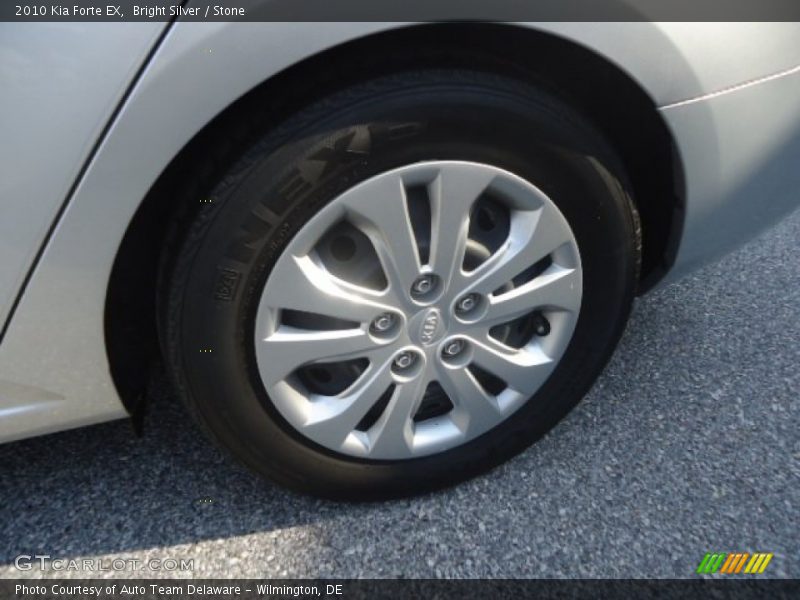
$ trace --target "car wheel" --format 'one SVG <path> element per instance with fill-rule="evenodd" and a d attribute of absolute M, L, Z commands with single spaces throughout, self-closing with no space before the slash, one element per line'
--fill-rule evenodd
<path fill-rule="evenodd" d="M 481 72 L 434 70 L 387 76 L 340 91 L 304 109 L 247 148 L 205 197 L 172 263 L 161 331 L 173 379 L 194 415 L 215 440 L 259 473 L 293 489 L 333 498 L 372 499 L 413 494 L 462 481 L 509 459 L 552 428 L 584 395 L 613 351 L 629 314 L 637 278 L 639 232 L 622 167 L 602 135 L 570 104 L 534 85 Z"/>

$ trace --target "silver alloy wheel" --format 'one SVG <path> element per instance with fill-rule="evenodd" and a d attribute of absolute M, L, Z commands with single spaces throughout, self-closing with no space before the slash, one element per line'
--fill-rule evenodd
<path fill-rule="evenodd" d="M 540 387 L 554 369 L 570 341 L 578 316 L 582 295 L 582 274 L 577 243 L 564 216 L 550 199 L 534 185 L 509 172 L 486 164 L 455 161 L 432 161 L 413 164 L 374 176 L 341 194 L 318 212 L 291 240 L 270 273 L 257 308 L 255 345 L 258 370 L 266 391 L 278 411 L 302 436 L 334 452 L 370 459 L 408 459 L 445 451 L 489 431 L 523 405 Z M 475 242 L 482 229 L 499 231 L 499 243 Z"/>

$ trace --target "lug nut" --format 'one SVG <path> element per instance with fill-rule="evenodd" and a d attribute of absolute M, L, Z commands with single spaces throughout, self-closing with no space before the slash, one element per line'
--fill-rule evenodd
<path fill-rule="evenodd" d="M 381 333 L 385 332 L 389 330 L 394 326 L 396 319 L 394 315 L 390 313 L 383 313 L 375 318 L 372 322 L 371 327 L 373 332 Z"/>
<path fill-rule="evenodd" d="M 478 295 L 474 293 L 470 293 L 459 300 L 456 306 L 456 310 L 459 314 L 463 314 L 467 313 L 471 311 L 477 306 L 479 299 Z"/>
<path fill-rule="evenodd" d="M 540 313 L 536 313 L 534 316 L 533 326 L 534 332 L 537 336 L 542 337 L 546 336 L 551 332 L 551 327 L 549 321 Z"/>
<path fill-rule="evenodd" d="M 405 351 L 396 356 L 393 362 L 395 368 L 399 370 L 406 370 L 410 368 L 416 362 L 417 358 L 413 352 Z"/>
<path fill-rule="evenodd" d="M 419 296 L 424 295 L 428 293 L 433 289 L 434 283 L 434 279 L 432 275 L 421 275 L 413 284 L 411 289 L 412 295 Z"/>
<path fill-rule="evenodd" d="M 465 347 L 465 343 L 462 339 L 457 339 L 449 342 L 444 346 L 443 351 L 443 355 L 448 358 L 455 357 L 463 351 Z"/>

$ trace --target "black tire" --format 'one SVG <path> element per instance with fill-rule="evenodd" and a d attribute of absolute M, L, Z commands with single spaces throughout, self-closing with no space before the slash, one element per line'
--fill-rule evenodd
<path fill-rule="evenodd" d="M 594 127 L 564 101 L 529 84 L 480 72 L 430 70 L 387 76 L 339 92 L 295 115 L 249 148 L 242 148 L 240 159 L 209 193 L 186 233 L 172 264 L 160 332 L 172 375 L 191 412 L 216 441 L 257 472 L 292 489 L 330 498 L 364 500 L 409 495 L 450 485 L 484 472 L 517 454 L 554 426 L 586 393 L 612 353 L 629 314 L 637 280 L 639 231 L 624 174 L 613 151 Z M 439 454 L 402 461 L 370 461 L 337 454 L 306 441 L 278 414 L 264 390 L 255 366 L 253 340 L 254 308 L 275 259 L 299 228 L 326 203 L 358 182 L 395 167 L 431 159 L 470 160 L 499 166 L 537 185 L 556 203 L 571 225 L 581 253 L 584 277 L 583 303 L 573 338 L 559 365 L 533 398 L 499 426 L 466 444 Z"/>

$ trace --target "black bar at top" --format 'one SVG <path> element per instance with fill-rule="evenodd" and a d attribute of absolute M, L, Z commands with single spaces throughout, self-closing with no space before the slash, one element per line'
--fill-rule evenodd
<path fill-rule="evenodd" d="M 128 21 L 168 21 L 177 16 L 180 20 L 193 21 L 308 22 L 373 21 L 414 22 L 457 21 L 626 21 L 800 21 L 800 0 L 220 0 L 216 2 L 205 0 L 141 0 L 4 0 L 0 5 L 0 21 L 54 22 L 75 21 L 121 22 Z"/>

